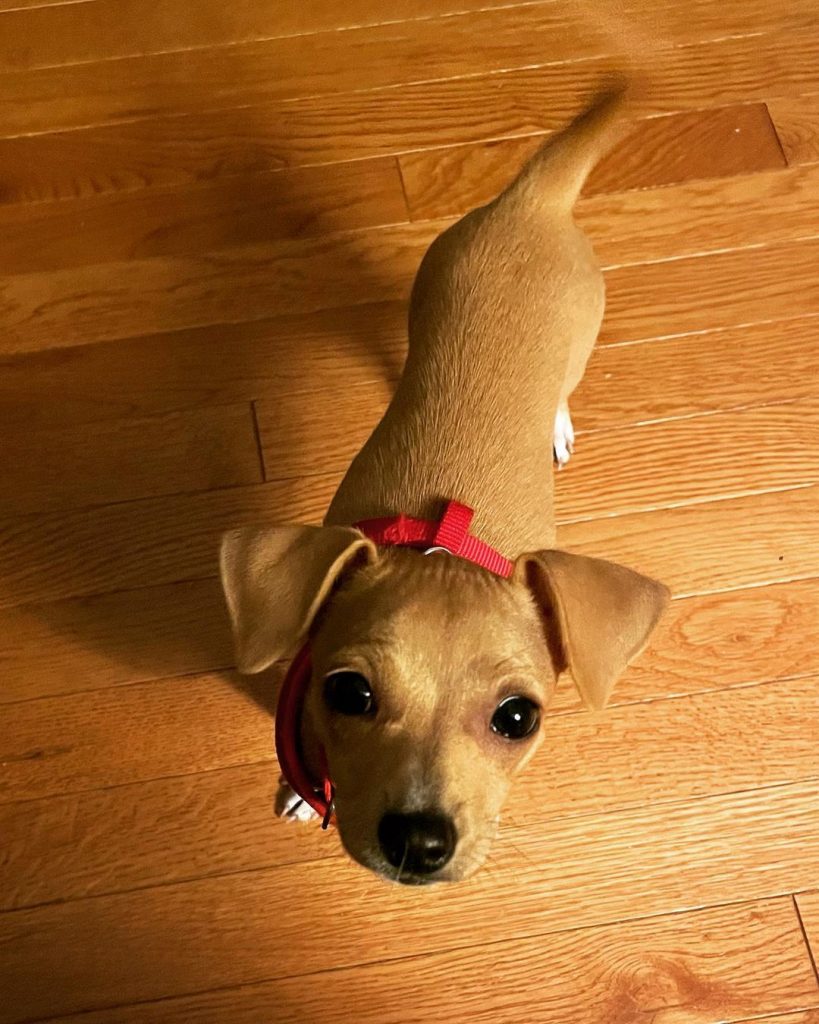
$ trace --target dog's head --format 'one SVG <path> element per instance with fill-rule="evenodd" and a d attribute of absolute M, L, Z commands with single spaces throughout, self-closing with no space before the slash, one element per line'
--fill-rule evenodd
<path fill-rule="evenodd" d="M 336 818 L 343 843 L 352 857 L 377 873 L 407 883 L 461 880 L 484 861 L 511 781 L 531 757 L 542 739 L 542 718 L 559 673 L 567 667 L 588 707 L 603 708 L 617 677 L 645 643 L 667 600 L 667 591 L 658 583 L 612 563 L 553 550 L 521 555 L 508 581 L 443 552 L 427 556 L 401 548 L 380 549 L 353 528 L 291 526 L 227 534 L 222 547 L 222 576 L 235 635 L 239 670 L 258 673 L 309 637 L 313 669 L 302 722 L 304 755 L 315 768 L 318 749 L 323 748 L 335 787 Z"/>

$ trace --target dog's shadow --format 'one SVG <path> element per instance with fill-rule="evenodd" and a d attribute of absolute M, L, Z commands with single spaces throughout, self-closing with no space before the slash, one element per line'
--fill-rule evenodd
<path fill-rule="evenodd" d="M 79 571 L 82 596 L 30 607 L 64 650 L 67 638 L 88 657 L 78 656 L 79 670 L 90 673 L 81 689 L 95 688 L 91 676 L 103 665 L 101 679 L 117 684 L 215 672 L 272 715 L 275 709 L 276 683 L 282 674 L 277 667 L 254 678 L 242 678 L 233 670 L 234 658 L 228 622 L 218 577 L 218 530 L 212 538 L 212 560 L 192 579 L 112 593 L 111 580 L 116 577 L 116 565 L 106 564 L 95 579 L 95 567 L 84 564 Z M 340 244 L 310 247 L 317 255 L 302 286 L 318 294 L 331 269 L 335 281 L 341 274 L 349 279 L 351 295 L 394 296 L 410 284 L 389 278 L 390 268 L 362 256 L 363 232 L 349 232 L 350 220 L 342 199 L 336 217 L 324 196 L 312 198 L 297 172 L 271 173 L 267 167 L 256 175 L 245 173 L 219 183 L 221 197 L 235 188 L 236 209 L 242 209 L 245 189 L 279 189 L 267 225 L 251 229 L 252 245 L 264 244 L 265 227 L 272 241 L 336 234 Z M 340 311 L 338 332 L 348 350 L 345 361 L 365 368 L 369 381 L 382 380 L 387 397 L 400 372 L 404 351 L 372 333 L 368 315 L 345 316 Z M 232 378 L 259 383 L 268 402 L 277 400 L 270 381 L 279 377 L 266 362 L 270 350 L 246 345 L 225 348 Z M 291 452 L 315 451 L 318 444 L 309 414 L 310 402 L 321 401 L 320 392 L 288 404 L 287 437 Z M 223 215 L 232 204 L 222 201 L 220 217 L 209 229 L 212 250 L 229 251 L 242 244 L 243 227 Z M 43 593 L 54 590 L 46 583 L 54 568 L 53 536 L 37 550 L 35 541 L 26 551 L 28 579 L 44 579 Z M 92 517 L 95 524 L 94 547 L 100 553 L 110 552 L 114 564 L 123 549 L 116 518 Z M 157 380 L 157 388 L 185 397 L 185 367 L 174 363 L 173 335 L 169 335 L 165 363 L 168 380 Z M 169 556 L 172 562 L 185 562 L 168 549 L 159 527 L 154 538 L 150 521 L 139 541 L 146 563 Z M 236 139 L 248 140 L 259 134 L 254 118 L 270 115 L 266 108 L 250 108 L 237 111 Z M 305 490 L 305 481 L 296 477 L 276 481 L 276 507 L 289 507 Z M 241 488 L 235 521 L 266 520 L 264 509 L 259 514 L 259 488 L 248 487 L 248 508 L 241 508 Z M 194 215 L 203 222 L 209 217 L 209 188 L 192 188 L 189 195 L 200 197 L 201 207 Z M 177 502 L 179 522 L 170 530 L 184 546 L 186 502 Z M 309 333 L 283 345 L 303 346 L 300 357 L 311 344 L 327 345 L 327 339 L 314 339 Z M 220 343 L 218 328 L 202 331 L 203 340 L 217 347 Z M 60 552 L 70 552 L 73 538 L 69 529 L 60 540 Z M 214 323 L 234 321 L 234 310 L 226 309 L 223 316 L 216 309 Z M 277 331 L 277 310 L 264 322 L 267 333 Z M 293 317 L 281 310 L 283 330 L 293 331 Z M 267 466 L 267 480 L 275 479 L 276 466 Z M 172 303 L 172 289 L 157 301 Z M 275 276 L 278 267 L 272 258 L 268 273 Z M 66 520 L 87 529 L 76 516 Z M 275 209 L 281 210 L 281 223 L 275 220 Z M 71 579 L 63 589 L 71 593 Z"/>

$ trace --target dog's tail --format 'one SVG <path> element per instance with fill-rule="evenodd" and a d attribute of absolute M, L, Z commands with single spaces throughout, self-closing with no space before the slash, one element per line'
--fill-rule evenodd
<path fill-rule="evenodd" d="M 630 89 L 630 81 L 622 75 L 608 81 L 588 108 L 563 130 L 551 136 L 529 161 L 505 194 L 519 196 L 536 205 L 569 210 L 573 207 L 587 177 L 600 158 L 609 150 L 623 133 L 621 113 Z"/>

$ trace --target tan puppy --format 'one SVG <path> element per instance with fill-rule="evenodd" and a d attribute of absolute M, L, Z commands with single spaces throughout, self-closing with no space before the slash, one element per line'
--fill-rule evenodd
<path fill-rule="evenodd" d="M 461 879 L 482 864 L 512 780 L 533 754 L 542 736 L 540 721 L 559 673 L 567 667 L 588 707 L 602 708 L 623 668 L 642 649 L 667 600 L 666 588 L 623 567 L 555 550 L 551 448 L 565 462 L 572 443 L 567 401 L 582 375 L 602 320 L 605 286 L 591 247 L 572 219 L 572 208 L 590 168 L 613 140 L 622 90 L 614 89 L 543 147 L 506 191 L 447 230 L 432 244 L 419 269 L 410 304 L 408 360 L 393 401 L 341 484 L 322 527 L 292 526 L 230 533 L 222 545 L 223 578 L 242 672 L 259 672 L 309 638 L 313 668 L 298 725 L 301 754 L 313 778 L 332 780 L 340 838 L 353 858 L 382 875 L 409 883 Z M 446 552 L 424 557 L 417 549 L 378 546 L 350 524 L 403 513 L 437 522 L 450 498 L 475 510 L 469 532 L 515 562 L 508 579 Z M 284 805 L 295 816 L 306 807 L 295 797 Z"/>

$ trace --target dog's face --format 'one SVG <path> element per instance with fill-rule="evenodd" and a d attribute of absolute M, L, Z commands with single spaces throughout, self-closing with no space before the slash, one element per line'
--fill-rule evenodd
<path fill-rule="evenodd" d="M 335 788 L 336 819 L 344 846 L 355 860 L 387 878 L 411 884 L 463 879 L 484 862 L 511 782 L 532 755 L 542 739 L 542 718 L 559 672 L 568 666 L 588 705 L 603 706 L 616 677 L 643 645 L 668 598 L 664 587 L 619 566 L 554 550 L 521 556 L 509 581 L 442 552 L 427 556 L 403 549 L 378 550 L 356 530 L 337 527 L 283 527 L 228 535 L 223 545 L 222 570 L 241 671 L 260 671 L 309 636 L 313 669 L 302 725 L 305 757 L 317 767 L 318 750 L 323 750 Z"/>
<path fill-rule="evenodd" d="M 422 555 L 394 549 L 352 575 L 330 600 L 311 637 L 313 676 L 306 709 L 307 747 L 323 746 L 336 790 L 336 818 L 343 844 L 354 859 L 386 877 L 409 883 L 463 879 L 483 862 L 513 776 L 532 755 L 541 738 L 541 719 L 556 677 L 537 606 L 526 588 L 498 578 L 446 554 Z"/>

